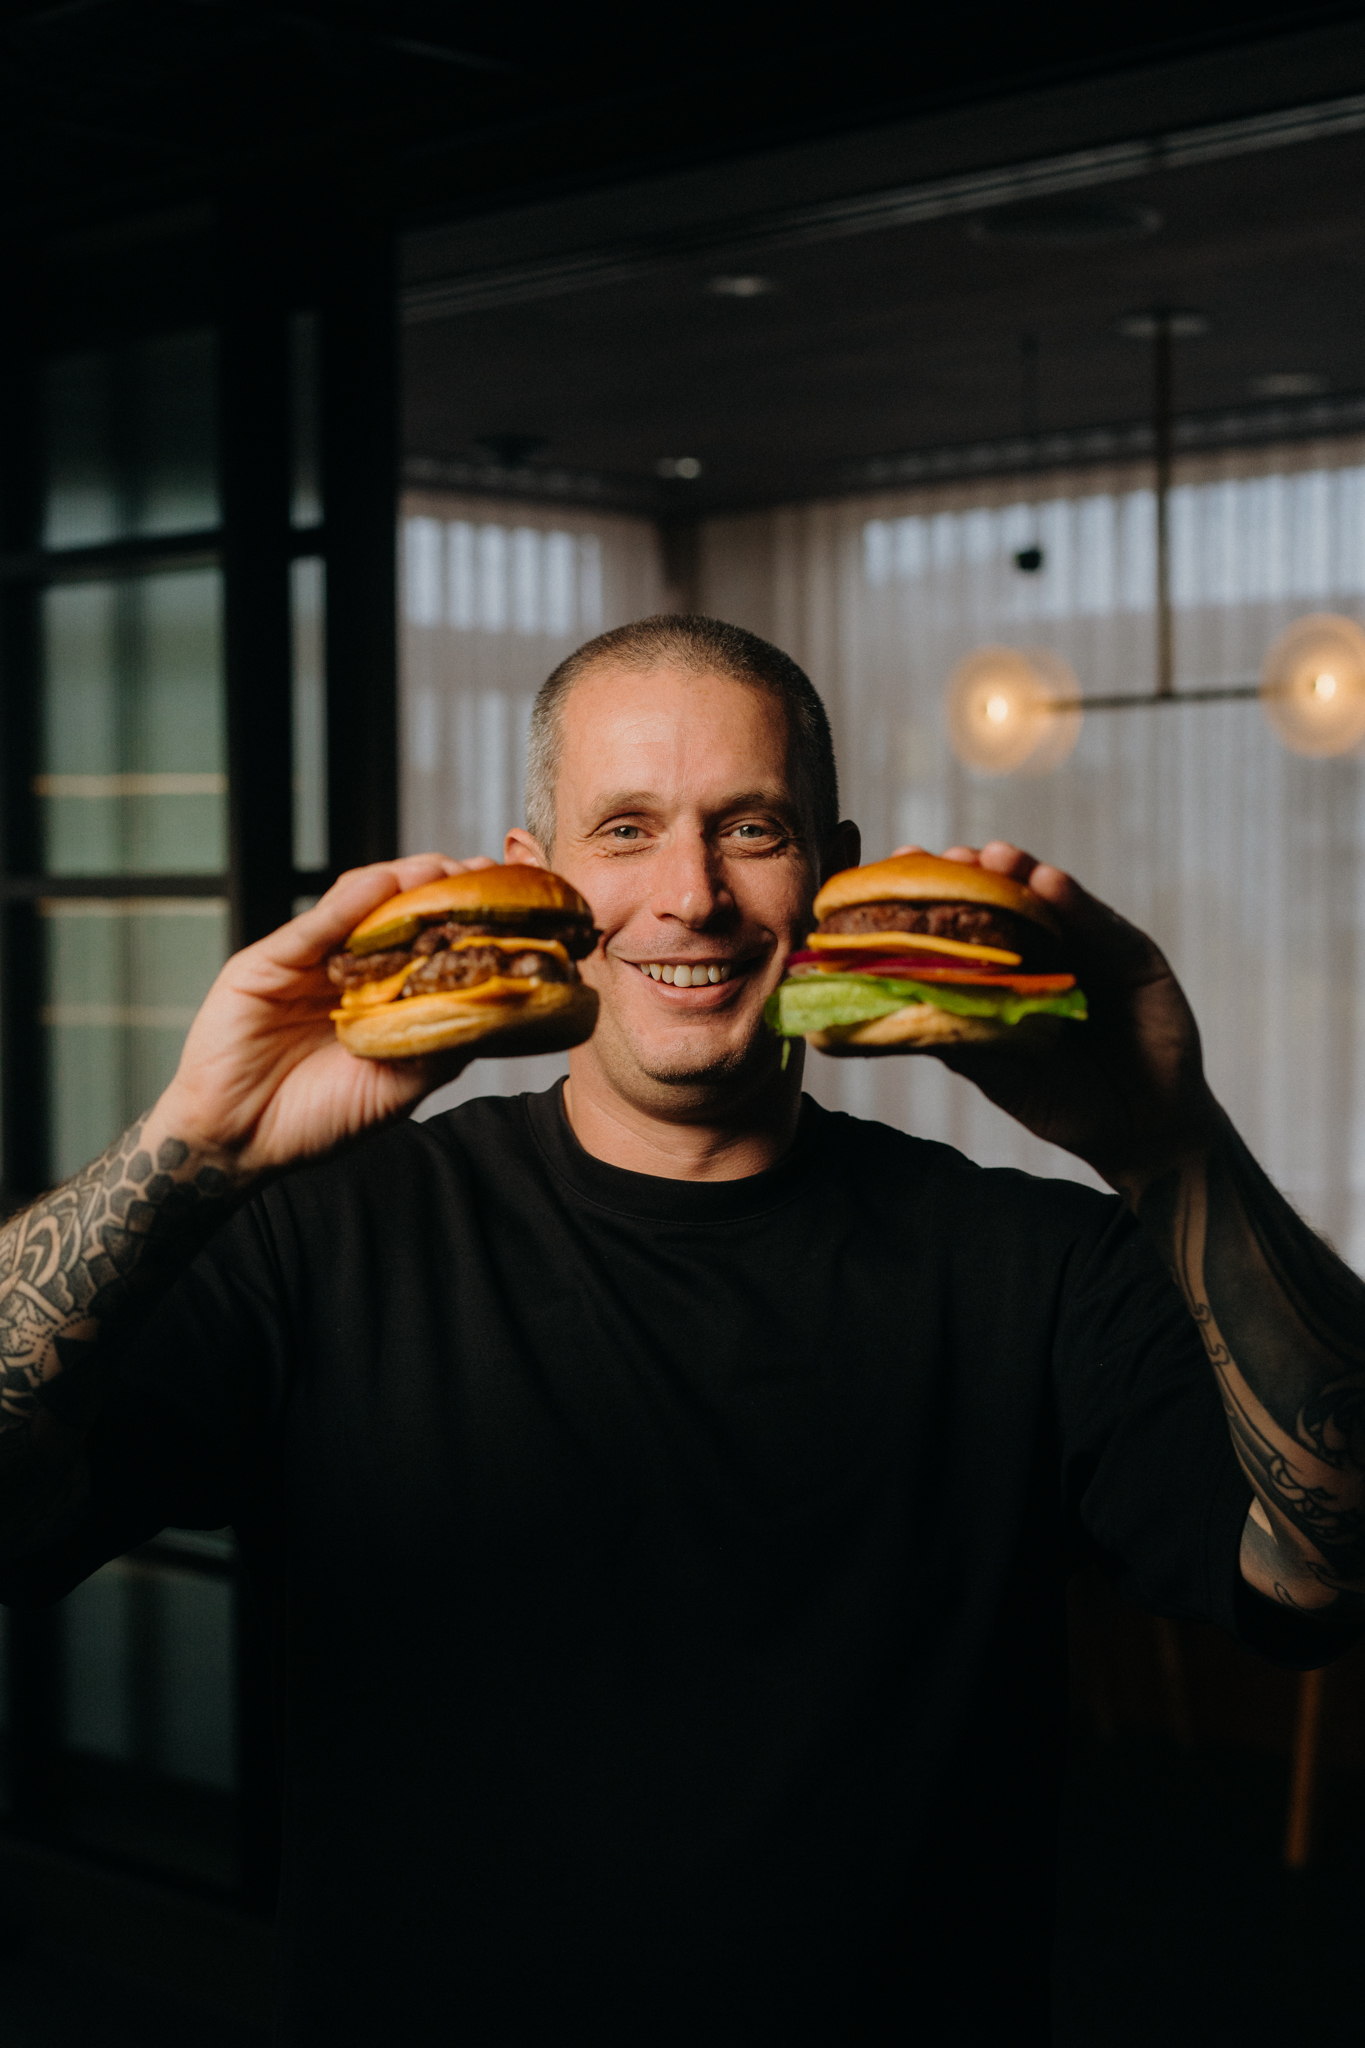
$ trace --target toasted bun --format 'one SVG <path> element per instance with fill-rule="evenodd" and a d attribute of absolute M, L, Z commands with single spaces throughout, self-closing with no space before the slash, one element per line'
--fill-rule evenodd
<path fill-rule="evenodd" d="M 359 1057 L 386 1060 L 420 1057 L 479 1041 L 483 1056 L 516 1055 L 562 1051 L 585 1041 L 593 1033 L 598 1013 L 597 991 L 577 983 L 537 983 L 524 998 L 478 1000 L 477 986 L 467 994 L 445 991 L 376 1005 L 335 1016 L 337 1036 L 348 1050 Z"/>
<path fill-rule="evenodd" d="M 527 865 L 515 864 L 476 869 L 444 877 L 386 899 L 355 928 L 347 943 L 350 950 L 361 954 L 408 942 L 423 920 L 445 914 L 473 921 L 485 919 L 514 926 L 518 913 L 551 913 L 592 923 L 592 909 L 572 885 L 553 872 Z"/>
<path fill-rule="evenodd" d="M 1008 1043 L 1038 1049 L 1054 1039 L 1063 1019 L 1037 1012 L 1010 1026 L 995 1019 L 958 1015 L 925 1003 L 912 1003 L 888 1015 L 857 1025 L 838 1027 L 809 1035 L 807 1043 L 832 1056 L 874 1056 L 883 1053 L 930 1050 L 953 1044 Z"/>
<path fill-rule="evenodd" d="M 831 877 L 814 899 L 814 913 L 820 920 L 836 911 L 875 902 L 896 901 L 941 901 L 978 903 L 1013 912 L 1061 937 L 1061 928 L 1051 908 L 1026 887 L 1012 879 L 968 863 L 920 853 L 898 857 L 864 867 L 843 870 Z"/>

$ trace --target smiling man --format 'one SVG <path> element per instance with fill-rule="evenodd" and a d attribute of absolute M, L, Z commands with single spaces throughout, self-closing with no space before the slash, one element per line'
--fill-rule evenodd
<path fill-rule="evenodd" d="M 585 972 L 603 999 L 599 1028 L 572 1059 L 564 1107 L 585 1149 L 645 1174 L 728 1179 L 760 1171 L 791 1145 L 801 1101 L 797 1077 L 782 1075 L 779 1044 L 762 1026 L 763 1005 L 780 980 L 787 954 L 802 942 L 821 873 L 858 862 L 858 830 L 838 820 L 833 755 L 823 708 L 806 678 L 785 656 L 733 628 L 710 627 L 710 636 L 649 622 L 594 642 L 564 663 L 540 694 L 532 722 L 526 829 L 508 835 L 507 858 L 556 865 L 587 897 L 604 938 Z"/>
<path fill-rule="evenodd" d="M 526 828 L 509 835 L 508 858 L 554 865 L 593 905 L 601 1021 L 559 1089 L 406 1121 L 446 1066 L 354 1061 L 333 1037 L 325 957 L 377 902 L 458 865 L 431 855 L 345 875 L 315 909 L 228 963 L 190 1032 L 175 1082 L 124 1140 L 0 1232 L 0 1588 L 9 1600 L 49 1599 L 165 1524 L 233 1525 L 278 1641 L 286 1848 L 281 1907 L 283 2039 L 302 2048 L 383 2042 L 610 2048 L 1044 2043 L 1064 1677 L 1063 1582 L 1077 1559 L 1096 1557 L 1123 1592 L 1166 1613 L 1204 1615 L 1286 1662 L 1321 1663 L 1352 1635 L 1365 1583 L 1365 1456 L 1360 1439 L 1365 1289 L 1272 1190 L 1208 1094 L 1189 1008 L 1156 948 L 1059 872 L 1006 845 L 953 851 L 1031 886 L 1064 924 L 1093 1019 L 1049 1056 L 959 1046 L 944 1054 L 1012 1114 L 1097 1167 L 1117 1194 L 979 1169 L 946 1148 L 818 1110 L 761 1018 L 824 874 L 857 858 L 857 832 L 839 821 L 829 725 L 808 679 L 772 646 L 713 620 L 664 618 L 603 636 L 555 672 L 535 707 Z"/>

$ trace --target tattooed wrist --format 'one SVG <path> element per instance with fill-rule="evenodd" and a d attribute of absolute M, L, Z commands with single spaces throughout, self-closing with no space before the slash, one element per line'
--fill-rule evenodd
<path fill-rule="evenodd" d="M 227 1175 L 177 1136 L 148 1134 L 149 1118 L 142 1118 L 98 1159 L 0 1227 L 0 1448 L 13 1452 L 6 1440 L 33 1428 L 42 1382 L 79 1363 L 96 1335 L 135 1317 L 178 1272 L 231 1207 L 233 1194 Z"/>
<path fill-rule="evenodd" d="M 1365 1595 L 1365 1285 L 1279 1194 L 1225 1119 L 1215 1142 L 1147 1188 L 1136 1207 L 1172 1270 L 1201 1334 L 1225 1409 L 1238 1459 L 1260 1505 L 1263 1520 L 1250 1522 L 1243 1543 L 1243 1572 L 1252 1585 L 1284 1603 L 1343 1619 L 1360 1612 Z"/>

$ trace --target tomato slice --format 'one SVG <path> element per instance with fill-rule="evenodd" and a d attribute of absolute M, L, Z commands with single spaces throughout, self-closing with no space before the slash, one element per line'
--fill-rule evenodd
<path fill-rule="evenodd" d="M 1076 985 L 1074 975 L 1064 973 L 1042 974 L 1023 974 L 944 965 L 942 957 L 897 955 L 886 957 L 871 957 L 866 953 L 851 955 L 803 952 L 789 955 L 788 967 L 817 966 L 826 972 L 862 974 L 891 979 L 911 979 L 924 982 L 1005 988 L 1024 997 L 1065 993 Z"/>

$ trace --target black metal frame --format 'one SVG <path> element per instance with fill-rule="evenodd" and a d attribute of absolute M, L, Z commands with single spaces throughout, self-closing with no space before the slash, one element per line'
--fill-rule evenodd
<path fill-rule="evenodd" d="M 41 972 L 38 897 L 134 895 L 227 896 L 234 946 L 249 943 L 287 919 L 297 896 L 318 893 L 341 867 L 391 856 L 397 847 L 396 320 L 393 231 L 377 218 L 335 221 L 327 234 L 301 234 L 271 193 L 248 192 L 221 209 L 211 248 L 191 251 L 180 304 L 160 262 L 147 331 L 213 324 L 219 339 L 219 529 L 52 552 L 39 546 L 42 455 L 36 392 L 41 357 L 59 347 L 97 346 L 136 331 L 137 285 L 107 270 L 61 297 L 63 324 L 0 340 L 0 1103 L 6 1212 L 47 1185 L 44 1049 L 36 998 Z M 222 567 L 228 748 L 229 869 L 225 875 L 43 876 L 34 796 L 39 696 L 38 600 L 50 581 L 136 574 L 169 564 Z M 269 1621 L 233 1564 L 239 1783 L 239 1903 L 269 1913 L 274 1896 L 280 1839 Z M 9 1826 L 85 1857 L 93 1852 L 62 1843 L 57 1790 L 62 1683 L 58 1614 L 36 1607 L 9 1614 Z M 322 872 L 293 867 L 291 562 L 321 556 L 326 565 L 329 858 Z M 325 526 L 291 526 L 290 319 L 300 308 L 320 314 L 322 471 Z"/>

